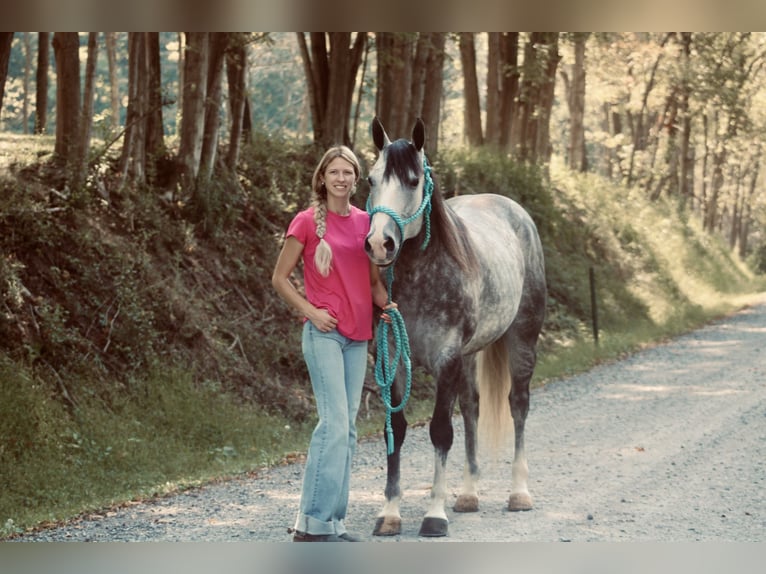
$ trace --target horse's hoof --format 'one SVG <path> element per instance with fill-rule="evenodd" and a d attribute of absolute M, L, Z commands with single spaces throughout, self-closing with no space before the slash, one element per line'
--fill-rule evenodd
<path fill-rule="evenodd" d="M 377 518 L 373 532 L 373 536 L 393 536 L 401 534 L 401 519 L 397 517 L 387 516 Z"/>
<path fill-rule="evenodd" d="M 433 517 L 424 517 L 418 536 L 425 537 L 440 537 L 447 536 L 448 532 L 448 520 L 443 518 Z"/>
<path fill-rule="evenodd" d="M 476 495 L 461 494 L 459 495 L 453 508 L 454 512 L 477 512 L 479 509 L 479 501 Z"/>
<path fill-rule="evenodd" d="M 508 511 L 527 511 L 532 509 L 533 507 L 532 499 L 530 495 L 526 493 L 512 493 L 509 498 L 508 505 Z"/>

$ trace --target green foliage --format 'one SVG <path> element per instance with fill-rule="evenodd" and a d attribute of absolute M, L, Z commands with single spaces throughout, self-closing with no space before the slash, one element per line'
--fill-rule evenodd
<path fill-rule="evenodd" d="M 57 521 L 86 510 L 95 510 L 124 500 L 160 495 L 190 487 L 225 474 L 239 473 L 277 462 L 287 452 L 302 448 L 308 431 L 299 425 L 268 414 L 258 407 L 242 405 L 213 383 L 197 384 L 189 372 L 158 367 L 150 369 L 146 377 L 134 379 L 107 401 L 92 396 L 69 411 L 54 399 L 34 371 L 0 356 L 0 524 L 5 524 L 6 535 L 41 522 Z"/>
<path fill-rule="evenodd" d="M 0 535 L 11 535 L 36 524 L 55 521 L 126 500 L 164 494 L 222 476 L 248 471 L 281 459 L 286 452 L 305 449 L 315 416 L 311 391 L 300 348 L 300 320 L 276 295 L 269 282 L 288 221 L 309 202 L 311 175 L 322 151 L 259 135 L 243 151 L 236 179 L 219 177 L 189 205 L 170 200 L 152 188 L 110 190 L 108 203 L 88 189 L 75 208 L 70 198 L 50 191 L 50 174 L 43 163 L 19 170 L 19 178 L 0 182 Z M 671 201 L 648 202 L 639 192 L 614 187 L 594 177 L 544 173 L 488 152 L 442 153 L 433 170 L 444 194 L 494 192 L 511 196 L 530 211 L 540 230 L 546 254 L 549 299 L 536 382 L 576 371 L 631 351 L 652 340 L 688 329 L 738 303 L 739 294 L 763 287 L 720 241 L 706 234 Z M 427 419 L 432 404 L 433 380 L 418 372 L 407 412 L 411 421 Z M 373 392 L 363 406 L 359 429 L 365 434 L 381 432 L 384 408 Z M 601 332 L 598 348 L 591 341 L 589 269 L 595 270 Z M 353 200 L 363 203 L 364 189 Z"/>

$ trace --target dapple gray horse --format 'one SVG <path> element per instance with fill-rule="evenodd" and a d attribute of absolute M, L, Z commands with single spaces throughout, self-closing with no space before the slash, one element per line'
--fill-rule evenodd
<path fill-rule="evenodd" d="M 536 346 L 546 309 L 546 285 L 543 252 L 535 224 L 525 210 L 510 198 L 493 194 L 466 195 L 444 200 L 434 184 L 424 152 L 425 128 L 418 118 L 410 140 L 391 141 L 377 117 L 372 121 L 372 137 L 380 155 L 369 173 L 370 194 L 367 206 L 372 220 L 365 244 L 370 260 L 393 274 L 390 284 L 391 299 L 396 302 L 411 345 L 412 364 L 432 375 L 437 389 L 429 434 L 435 449 L 435 470 L 430 504 L 421 525 L 420 536 L 446 536 L 447 532 L 445 465 L 453 440 L 452 414 L 457 400 L 464 421 L 466 457 L 463 486 L 453 510 L 460 512 L 478 511 L 477 435 L 481 435 L 482 443 L 498 444 L 506 431 L 514 431 L 515 443 L 508 509 L 527 510 L 533 507 L 527 484 L 528 474 L 523 432 L 529 407 L 529 385 L 536 362 Z M 385 503 L 374 528 L 374 535 L 398 535 L 401 531 L 400 452 L 408 425 L 401 409 L 390 415 L 386 439 L 389 449 Z M 400 375 L 390 389 L 392 403 L 399 404 L 407 395 Z"/>

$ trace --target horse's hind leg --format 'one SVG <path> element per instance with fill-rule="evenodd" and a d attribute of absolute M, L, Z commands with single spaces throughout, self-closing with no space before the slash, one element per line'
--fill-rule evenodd
<path fill-rule="evenodd" d="M 479 508 L 478 488 L 479 470 L 477 459 L 477 425 L 479 413 L 479 398 L 475 383 L 475 365 L 471 362 L 466 368 L 466 374 L 474 374 L 466 383 L 460 395 L 459 402 L 464 424 L 465 462 L 462 491 L 458 496 L 452 510 L 458 512 L 477 512 Z M 476 357 L 472 357 L 473 362 Z"/>
<path fill-rule="evenodd" d="M 514 427 L 515 439 L 514 457 L 512 467 L 512 488 L 508 503 L 508 509 L 512 511 L 522 511 L 529 510 L 534 506 L 528 488 L 528 467 L 525 449 L 525 438 L 524 434 L 526 418 L 529 410 L 529 386 L 536 362 L 536 355 L 535 344 L 512 335 L 510 352 L 512 384 L 509 400 Z M 537 336 L 533 338 L 536 343 Z"/>
<path fill-rule="evenodd" d="M 394 536 L 401 533 L 401 523 L 400 506 L 401 500 L 400 477 L 400 455 L 406 432 L 407 422 L 402 412 L 392 413 L 392 427 L 394 435 L 394 452 L 387 457 L 387 480 L 385 490 L 385 505 L 378 515 L 373 532 L 374 536 Z"/>

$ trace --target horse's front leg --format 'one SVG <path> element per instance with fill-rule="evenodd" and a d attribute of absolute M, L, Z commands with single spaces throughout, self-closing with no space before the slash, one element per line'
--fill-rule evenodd
<path fill-rule="evenodd" d="M 437 379 L 437 390 L 436 401 L 432 420 L 429 427 L 431 440 L 435 450 L 434 475 L 430 505 L 422 522 L 419 535 L 427 537 L 439 537 L 448 535 L 448 520 L 445 509 L 447 496 L 446 473 L 446 465 L 449 451 L 453 444 L 454 432 L 451 419 L 456 398 L 454 374 L 463 372 L 461 366 L 456 364 L 454 369 L 444 369 L 444 372 L 452 374 L 449 381 Z"/>
<path fill-rule="evenodd" d="M 392 425 L 394 436 L 394 452 L 387 457 L 387 480 L 385 490 L 385 503 L 377 518 L 373 532 L 374 536 L 394 536 L 401 533 L 401 521 L 400 508 L 401 498 L 400 475 L 400 458 L 401 448 L 406 434 L 407 422 L 402 412 L 392 413 Z"/>

